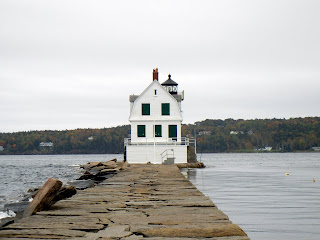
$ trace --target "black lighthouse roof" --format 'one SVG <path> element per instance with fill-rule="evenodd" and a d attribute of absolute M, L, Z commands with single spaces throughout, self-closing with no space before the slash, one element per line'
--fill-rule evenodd
<path fill-rule="evenodd" d="M 164 82 L 160 85 L 167 86 L 177 86 L 178 84 L 174 81 L 171 79 L 171 75 L 169 73 L 168 78 L 165 82 Z"/>

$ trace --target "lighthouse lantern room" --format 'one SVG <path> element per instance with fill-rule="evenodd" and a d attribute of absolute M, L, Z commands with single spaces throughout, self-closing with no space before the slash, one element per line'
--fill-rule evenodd
<path fill-rule="evenodd" d="M 161 84 L 170 94 L 175 95 L 178 93 L 178 84 L 174 81 L 171 79 L 171 75 L 169 73 L 168 78 L 165 82 Z"/>
<path fill-rule="evenodd" d="M 130 114 L 129 119 L 131 126 L 131 138 L 125 138 L 124 143 L 125 150 L 124 153 L 125 159 L 130 163 L 148 163 L 161 164 L 184 163 L 196 161 L 196 145 L 194 140 L 181 136 L 181 129 L 182 119 L 181 102 L 184 94 L 178 92 L 178 84 L 172 80 L 170 73 L 167 80 L 161 84 L 159 82 L 159 76 L 157 68 L 153 70 L 153 80 L 149 86 L 139 95 L 130 95 L 129 99 L 130 103 Z"/>

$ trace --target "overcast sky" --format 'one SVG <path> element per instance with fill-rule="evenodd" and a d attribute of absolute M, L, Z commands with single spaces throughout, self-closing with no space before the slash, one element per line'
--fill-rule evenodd
<path fill-rule="evenodd" d="M 232 118 L 237 119 L 306 117 L 320 115 L 320 1 L 269 0 L 263 1 L 254 0 L 166 1 L 137 0 L 133 1 L 91 1 L 0 0 L 0 132 L 39 130 L 57 130 L 83 128 L 100 128 L 128 124 L 130 94 L 139 94 L 152 82 L 152 68 L 159 68 L 160 82 L 166 81 L 168 73 L 179 85 L 179 91 L 185 90 L 185 100 L 182 104 L 184 123 L 192 123 L 199 120 Z"/>

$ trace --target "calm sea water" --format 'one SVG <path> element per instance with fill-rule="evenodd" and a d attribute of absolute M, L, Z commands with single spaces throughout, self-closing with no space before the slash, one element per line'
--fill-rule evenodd
<path fill-rule="evenodd" d="M 189 170 L 189 178 L 199 190 L 211 198 L 218 207 L 220 209 L 229 216 L 230 220 L 242 227 L 252 240 L 282 240 L 286 239 L 295 240 L 318 240 L 320 235 L 320 153 L 252 153 L 250 154 L 205 154 L 198 156 L 198 160 L 202 160 L 208 168 L 203 169 Z"/>
<path fill-rule="evenodd" d="M 284 153 L 280 154 L 272 153 L 254 153 L 250 154 L 206 154 L 198 155 L 198 159 L 204 162 L 208 168 L 202 169 L 191 169 L 184 172 L 199 190 L 211 198 L 218 207 L 229 216 L 230 220 L 242 227 L 252 240 L 264 240 L 268 239 L 281 240 L 288 239 L 293 240 L 297 239 L 318 240 L 320 233 L 320 153 Z M 58 178 L 65 183 L 78 177 L 81 173 L 77 165 L 92 161 L 105 161 L 115 158 L 122 160 L 122 155 L 79 155 L 25 156 L 0 156 L 0 210 L 4 203 L 14 201 L 25 193 L 29 188 L 40 186 L 50 177 Z"/>

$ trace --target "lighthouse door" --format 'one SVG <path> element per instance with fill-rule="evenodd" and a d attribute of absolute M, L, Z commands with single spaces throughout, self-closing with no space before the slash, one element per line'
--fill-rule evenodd
<path fill-rule="evenodd" d="M 169 138 L 172 138 L 173 140 L 177 140 L 177 125 L 169 125 Z"/>

